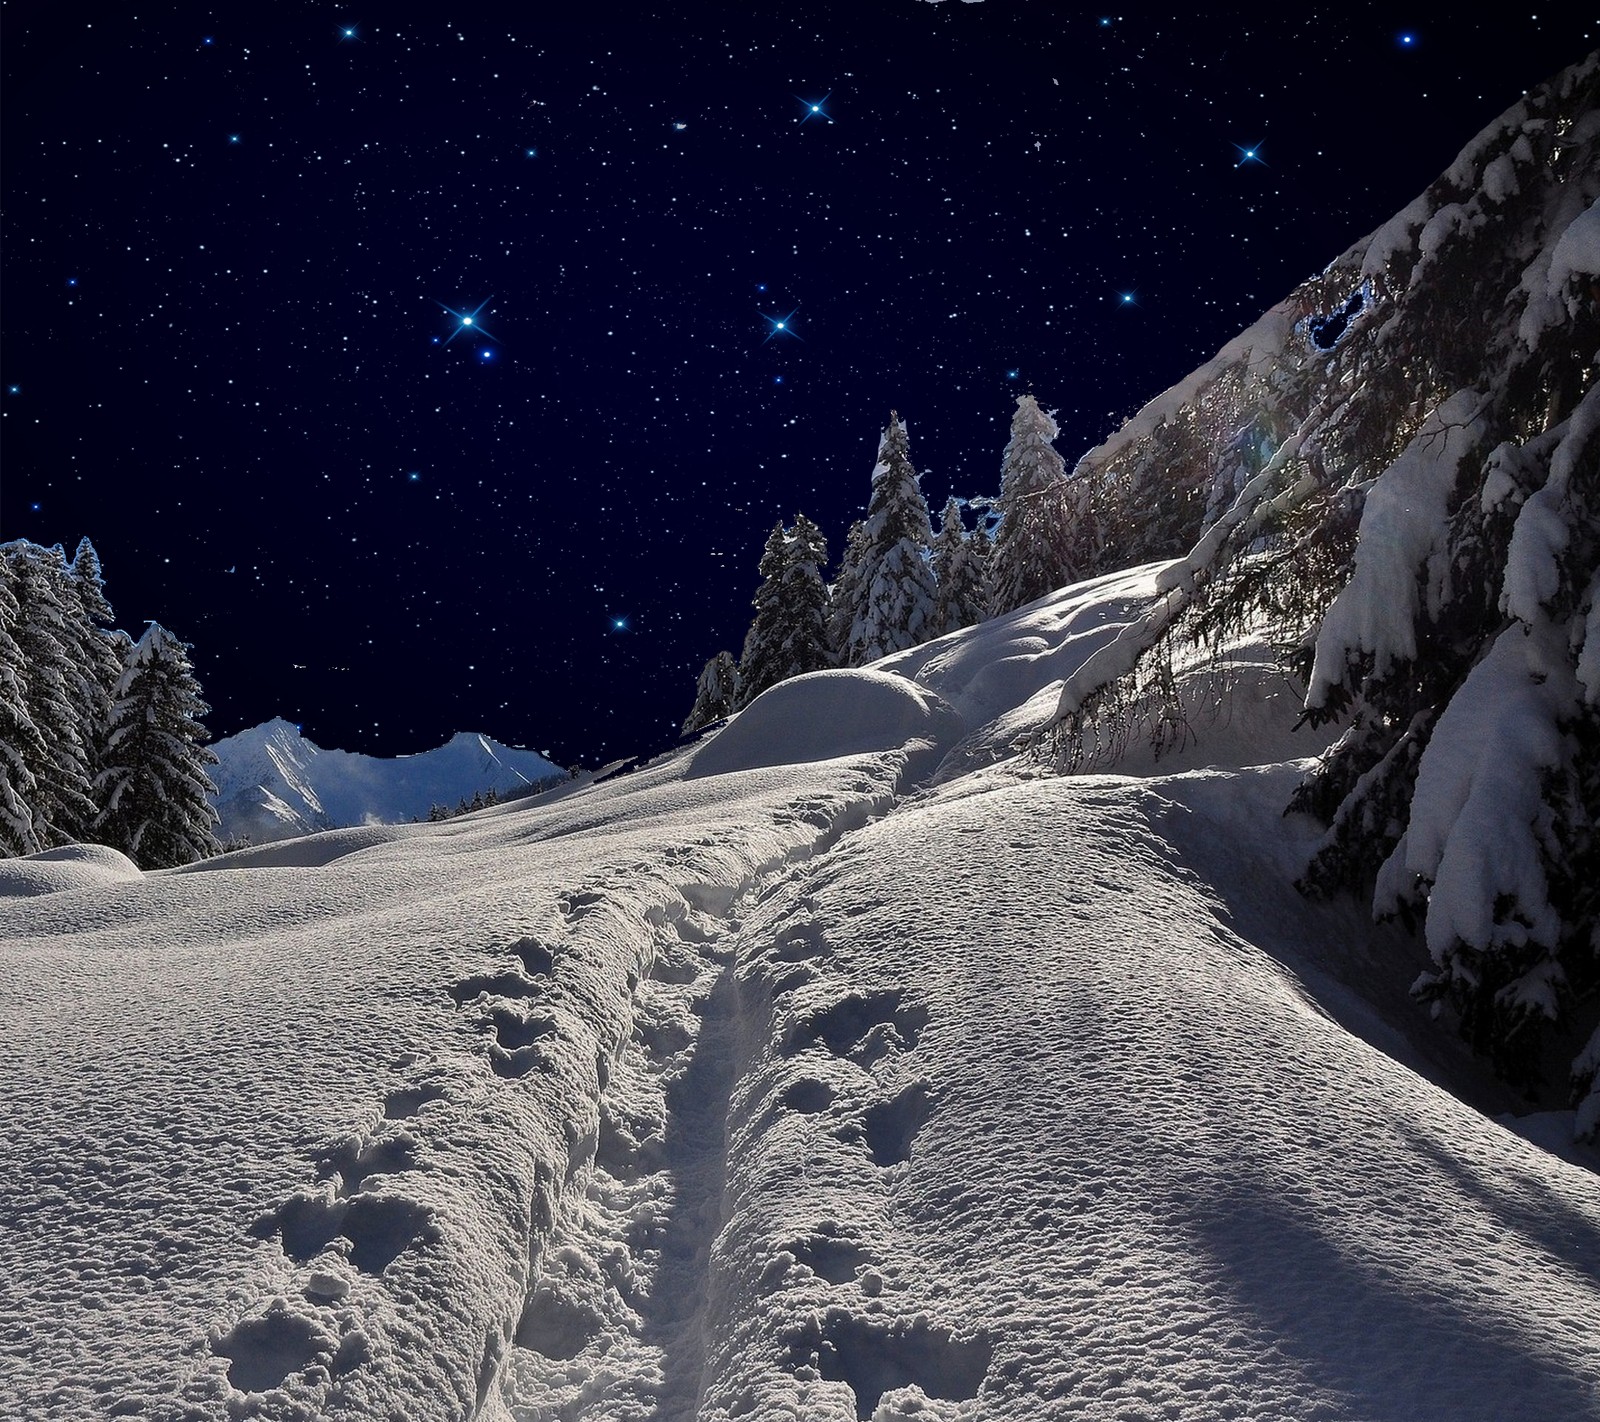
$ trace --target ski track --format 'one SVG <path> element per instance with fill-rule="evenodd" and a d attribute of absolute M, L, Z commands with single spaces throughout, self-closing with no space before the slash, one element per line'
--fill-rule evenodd
<path fill-rule="evenodd" d="M 832 800 L 804 794 L 789 808 L 813 832 L 732 884 L 687 879 L 641 905 L 635 876 L 624 869 L 557 894 L 554 934 L 515 937 L 485 968 L 441 985 L 496 1085 L 464 1087 L 459 1064 L 412 1052 L 399 1058 L 405 1075 L 383 1098 L 378 1124 L 317 1151 L 313 1182 L 260 1214 L 248 1232 L 279 1251 L 290 1283 L 253 1305 L 208 1344 L 231 1392 L 250 1398 L 242 1415 L 289 1419 L 366 1415 L 380 1374 L 406 1371 L 422 1337 L 382 1336 L 357 1306 L 363 1280 L 381 1286 L 390 1267 L 408 1260 L 436 1277 L 453 1267 L 434 1183 L 449 1143 L 429 1144 L 438 1104 L 479 1112 L 495 1092 L 549 1092 L 561 1100 L 560 1172 L 546 1168 L 549 1141 L 523 1144 L 519 1178 L 498 1181 L 527 1250 L 513 1281 L 514 1306 L 490 1321 L 478 1357 L 434 1359 L 455 1384 L 459 1411 L 419 1398 L 417 1416 L 647 1419 L 693 1419 L 704 1357 L 707 1259 L 721 1220 L 728 1103 L 739 1065 L 740 1016 L 735 971 L 739 905 L 889 809 L 914 757 L 890 756 L 890 786 Z M 640 946 L 621 986 L 605 980 L 617 942 L 634 936 Z M 218 1396 L 218 1367 L 201 1366 L 185 1397 L 195 1407 Z M 665 860 L 692 861 L 694 846 L 665 850 Z M 129 1395 L 123 1410 L 143 1410 Z"/>

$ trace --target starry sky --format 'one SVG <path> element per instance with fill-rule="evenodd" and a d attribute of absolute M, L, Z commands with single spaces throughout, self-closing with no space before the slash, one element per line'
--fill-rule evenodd
<path fill-rule="evenodd" d="M 1570 5 L 1459 19 L 1460 6 L 1372 4 L 1133 14 L 1026 0 L 776 0 L 769 4 L 505 6 L 61 5 L 4 0 L 0 100 L 0 537 L 98 546 L 120 626 L 158 620 L 189 642 L 219 737 L 282 713 L 320 745 L 396 755 L 474 729 L 584 765 L 672 745 L 706 658 L 741 645 L 765 534 L 800 511 L 821 523 L 835 554 L 866 501 L 877 438 L 892 408 L 904 415 L 928 500 L 994 493 L 1015 394 L 1031 388 L 1058 416 L 1068 462 L 1414 196 L 1523 91 L 1595 48 L 1600 26 Z"/>

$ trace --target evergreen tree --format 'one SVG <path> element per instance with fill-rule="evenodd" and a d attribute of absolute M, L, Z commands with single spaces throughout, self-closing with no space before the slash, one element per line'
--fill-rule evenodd
<path fill-rule="evenodd" d="M 1432 964 L 1412 990 L 1512 1081 L 1554 1105 L 1550 1066 L 1566 1058 L 1579 1137 L 1600 1138 L 1600 392 L 1591 355 L 1600 344 L 1596 207 L 1600 194 L 1600 56 L 1594 54 L 1528 95 L 1480 134 L 1423 196 L 1308 282 L 1085 460 L 1120 552 L 1139 545 L 1131 511 L 1148 508 L 1170 552 L 1171 509 L 1193 513 L 1194 547 L 1156 575 L 1156 601 L 1063 686 L 1058 715 L 1064 763 L 1078 765 L 1141 686 L 1156 683 L 1176 641 L 1219 647 L 1240 630 L 1273 638 L 1306 688 L 1305 721 L 1345 721 L 1345 734 L 1318 759 L 1291 804 L 1328 825 L 1300 884 L 1308 893 L 1369 892 L 1375 914 L 1419 925 Z"/>
<path fill-rule="evenodd" d="M 686 735 L 724 718 L 732 714 L 737 693 L 738 677 L 737 664 L 731 654 L 720 650 L 704 667 L 698 680 L 696 699 L 682 729 Z"/>
<path fill-rule="evenodd" d="M 735 709 L 740 709 L 769 687 L 787 678 L 825 668 L 832 663 L 827 631 L 828 592 L 821 573 L 827 558 L 826 544 L 819 527 L 801 514 L 792 528 L 775 527 L 766 544 L 760 566 L 763 581 L 754 598 L 756 614 L 747 635 L 739 667 Z"/>
<path fill-rule="evenodd" d="M 847 664 L 859 665 L 919 644 L 938 633 L 935 621 L 936 587 L 928 557 L 931 534 L 929 511 L 909 455 L 906 427 L 894 411 L 880 440 L 865 531 L 860 571 L 862 583 L 858 611 L 851 628 L 847 650 Z"/>
<path fill-rule="evenodd" d="M 92 677 L 80 661 L 82 612 L 67 576 L 63 550 L 19 541 L 0 549 L 11 566 L 18 613 L 15 634 L 26 712 L 42 743 L 39 760 L 30 767 L 35 781 L 31 806 L 35 842 L 45 849 L 82 839 L 95 817 L 83 715 Z"/>
<path fill-rule="evenodd" d="M 188 647 L 154 621 L 131 650 L 116 689 L 107 748 L 108 763 L 97 780 L 104 804 L 94 828 L 103 841 L 124 852 L 143 868 L 172 867 L 215 854 L 220 849 L 212 828 L 219 819 L 210 798 L 217 793 L 205 770 L 218 759 L 205 743 L 208 736 L 200 720 L 207 710 L 188 657 Z"/>
<path fill-rule="evenodd" d="M 852 632 L 858 618 L 864 615 L 866 584 L 863 568 L 867 545 L 865 520 L 857 520 L 851 525 L 836 577 L 830 588 L 830 606 L 828 626 L 828 642 L 835 665 L 853 666 L 859 664 L 852 650 Z"/>
<path fill-rule="evenodd" d="M 15 637 L 21 612 L 13 589 L 17 575 L 9 557 L 0 557 L 0 855 L 29 854 L 39 849 L 31 806 L 37 791 L 33 766 L 42 764 L 46 754 L 44 744 L 29 715 L 23 680 L 22 652 Z"/>
<path fill-rule="evenodd" d="M 101 563 L 90 539 L 81 538 L 68 572 L 79 615 L 72 622 L 78 645 L 78 660 L 85 674 L 80 682 L 83 699 L 80 712 L 91 783 L 104 764 L 105 737 L 109 732 L 112 701 L 129 639 L 113 628 L 114 615 L 105 594 Z"/>
<path fill-rule="evenodd" d="M 994 612 L 1006 613 L 1087 575 L 1094 554 L 1086 485 L 1075 487 L 1067 477 L 1063 461 L 1050 443 L 1060 431 L 1052 416 L 1040 408 L 1033 394 L 1018 396 L 1009 442 L 1003 455 L 1000 513 L 991 572 Z"/>
<path fill-rule="evenodd" d="M 937 585 L 935 626 L 940 635 L 975 624 L 986 616 L 990 598 L 986 562 L 982 550 L 988 539 L 981 531 L 968 535 L 963 523 L 959 503 L 952 495 L 943 511 L 941 529 L 932 546 L 932 565 Z"/>

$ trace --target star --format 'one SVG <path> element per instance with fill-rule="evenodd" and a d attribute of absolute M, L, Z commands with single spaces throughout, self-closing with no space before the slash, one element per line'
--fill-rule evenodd
<path fill-rule="evenodd" d="M 1258 142 L 1249 146 L 1233 145 L 1240 157 L 1235 167 L 1242 167 L 1250 163 L 1255 163 L 1266 166 L 1261 154 L 1262 144 Z"/>
<path fill-rule="evenodd" d="M 449 307 L 443 303 L 437 303 L 449 314 L 456 318 L 458 324 L 443 343 L 447 345 L 464 330 L 469 330 L 487 337 L 491 340 L 499 341 L 496 337 L 478 322 L 479 314 L 493 301 L 492 295 L 470 312 L 461 312 Z"/>
<path fill-rule="evenodd" d="M 833 121 L 827 112 L 825 106 L 831 97 L 831 92 L 819 100 L 808 100 L 795 95 L 803 111 L 802 116 L 798 122 L 803 123 L 814 117 L 818 117 L 829 123 Z"/>
<path fill-rule="evenodd" d="M 1411 32 L 1402 32 L 1396 36 L 1396 43 L 1402 48 L 1412 48 L 1416 46 L 1417 42 L 1417 36 Z"/>
<path fill-rule="evenodd" d="M 1118 293 L 1118 299 L 1119 305 L 1126 307 L 1132 307 L 1138 305 L 1136 293 L 1132 291 L 1126 291 Z"/>
<path fill-rule="evenodd" d="M 783 316 L 769 316 L 764 313 L 760 313 L 768 323 L 770 328 L 762 343 L 765 344 L 778 335 L 792 336 L 796 339 L 802 339 L 793 328 L 793 319 L 798 307 Z"/>
<path fill-rule="evenodd" d="M 356 40 L 359 34 L 358 27 L 354 25 L 348 25 L 339 27 L 338 34 L 340 42 L 346 42 Z"/>
<path fill-rule="evenodd" d="M 624 632 L 629 630 L 629 624 L 627 616 L 613 616 L 610 620 L 611 627 L 613 631 Z"/>

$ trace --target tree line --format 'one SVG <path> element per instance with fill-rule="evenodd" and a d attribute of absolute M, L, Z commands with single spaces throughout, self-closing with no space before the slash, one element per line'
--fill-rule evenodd
<path fill-rule="evenodd" d="M 860 666 L 1026 604 L 1089 574 L 1101 551 L 1085 483 L 1072 481 L 1052 442 L 1059 433 L 1056 422 L 1031 393 L 1019 397 L 1002 463 L 1000 496 L 966 501 L 979 514 L 976 527 L 967 529 L 960 500 L 951 497 L 944 507 L 937 535 L 910 454 L 906 425 L 894 411 L 879 441 L 866 516 L 852 524 L 833 582 L 825 581 L 828 551 L 821 529 L 803 514 L 771 531 L 761 557 L 753 617 L 739 659 L 722 650 L 704 666 L 684 731 L 696 731 L 742 708 L 772 685 L 790 677 L 828 668 Z"/>
<path fill-rule="evenodd" d="M 171 867 L 217 853 L 215 789 L 205 770 L 217 761 L 201 718 L 207 713 L 186 645 L 155 621 L 137 639 L 114 627 L 98 554 L 85 537 L 69 562 L 61 545 L 46 547 L 23 540 L 0 544 L 0 858 L 87 841 L 115 847 L 144 869 Z"/>

